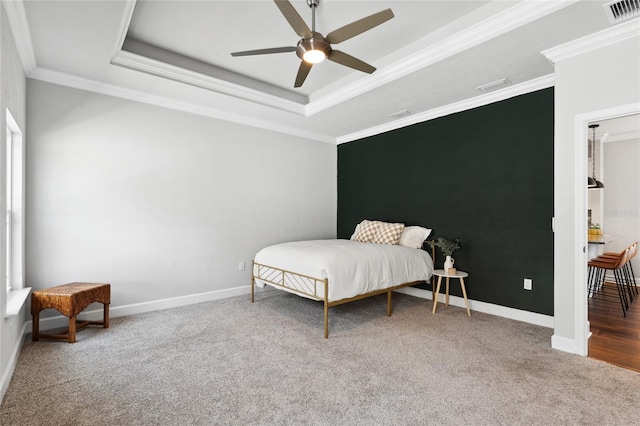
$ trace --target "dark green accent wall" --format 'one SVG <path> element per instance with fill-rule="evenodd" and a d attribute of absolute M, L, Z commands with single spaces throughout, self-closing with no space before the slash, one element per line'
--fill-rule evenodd
<path fill-rule="evenodd" d="M 445 237 L 462 239 L 462 248 L 454 254 L 457 268 L 469 272 L 466 291 L 471 299 L 553 316 L 553 176 L 554 90 L 550 88 L 341 145 L 338 149 L 338 202 L 337 229 L 339 238 L 349 238 L 358 222 L 364 219 L 379 220 L 425 226 L 434 230 L 430 238 Z M 533 279 L 533 291 L 523 290 L 523 278 Z M 441 253 L 437 253 L 436 268 L 442 268 L 443 261 Z M 453 284 L 451 294 L 460 295 L 459 286 Z"/>

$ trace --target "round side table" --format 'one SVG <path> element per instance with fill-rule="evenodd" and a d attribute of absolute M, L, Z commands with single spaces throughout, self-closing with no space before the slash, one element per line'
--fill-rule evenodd
<path fill-rule="evenodd" d="M 458 271 L 454 274 L 449 274 L 443 269 L 437 269 L 433 271 L 433 275 L 438 276 L 437 287 L 434 295 L 433 296 L 433 312 L 435 315 L 442 279 L 444 276 L 446 279 L 446 306 L 450 305 L 449 304 L 449 282 L 450 278 L 458 278 L 460 283 L 465 303 L 468 316 L 471 316 L 470 310 L 465 287 L 464 278 L 468 277 L 468 273 L 463 271 Z"/>

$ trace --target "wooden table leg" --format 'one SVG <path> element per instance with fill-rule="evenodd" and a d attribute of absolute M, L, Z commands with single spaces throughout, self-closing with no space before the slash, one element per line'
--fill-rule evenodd
<path fill-rule="evenodd" d="M 438 297 L 440 289 L 442 277 L 440 276 L 438 276 L 437 288 L 436 289 L 435 293 L 431 293 L 433 294 L 433 308 L 432 313 L 435 314 L 436 310 L 437 303 L 438 301 Z"/>
<path fill-rule="evenodd" d="M 103 321 L 103 328 L 109 328 L 109 304 L 104 304 Z"/>
<path fill-rule="evenodd" d="M 69 343 L 75 343 L 76 341 L 76 316 L 71 316 L 73 317 L 69 317 L 69 332 L 68 330 L 69 338 Z"/>
<path fill-rule="evenodd" d="M 467 297 L 465 285 L 464 280 L 461 276 L 460 278 L 460 282 L 464 298 L 466 307 L 467 313 L 469 317 L 471 316 L 470 311 L 469 305 Z"/>
<path fill-rule="evenodd" d="M 450 305 L 449 304 L 449 286 L 450 280 L 448 276 L 446 278 L 446 306 Z"/>
<path fill-rule="evenodd" d="M 32 341 L 38 341 L 39 339 L 39 313 L 36 313 L 32 315 Z"/>

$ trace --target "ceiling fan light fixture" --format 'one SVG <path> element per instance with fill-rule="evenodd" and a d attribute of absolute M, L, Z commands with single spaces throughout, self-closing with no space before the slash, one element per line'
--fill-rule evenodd
<path fill-rule="evenodd" d="M 230 53 L 233 57 L 291 52 L 295 51 L 297 56 L 302 60 L 299 66 L 293 88 L 301 87 L 313 65 L 327 59 L 335 63 L 363 72 L 372 74 L 376 68 L 340 50 L 333 50 L 331 44 L 336 44 L 346 41 L 383 23 L 395 17 L 391 9 L 386 9 L 350 23 L 331 32 L 325 36 L 315 31 L 315 12 L 321 0 L 307 0 L 307 5 L 312 9 L 312 27 L 308 26 L 289 0 L 274 0 L 276 5 L 293 30 L 301 38 L 295 47 L 289 46 L 234 52 Z"/>
<path fill-rule="evenodd" d="M 306 51 L 303 55 L 303 60 L 304 60 L 309 63 L 315 64 L 323 61 L 327 57 L 325 52 L 320 50 L 308 50 L 310 51 Z"/>
<path fill-rule="evenodd" d="M 315 64 L 321 62 L 329 56 L 331 52 L 331 48 L 330 45 L 322 35 L 314 32 L 312 37 L 308 39 L 301 39 L 298 43 L 296 50 L 298 57 L 308 63 Z"/>

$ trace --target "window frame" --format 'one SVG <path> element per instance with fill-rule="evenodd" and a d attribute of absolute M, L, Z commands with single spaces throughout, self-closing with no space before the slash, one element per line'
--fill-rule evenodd
<path fill-rule="evenodd" d="M 5 228 L 2 234 L 3 238 L 2 245 L 5 251 L 1 264 L 5 299 L 5 317 L 17 316 L 24 304 L 30 291 L 24 282 L 25 272 L 24 267 L 25 251 L 24 206 L 25 162 L 24 135 L 17 122 L 6 108 L 5 139 L 4 149 L 5 159 L 1 172 L 5 179 Z"/>

